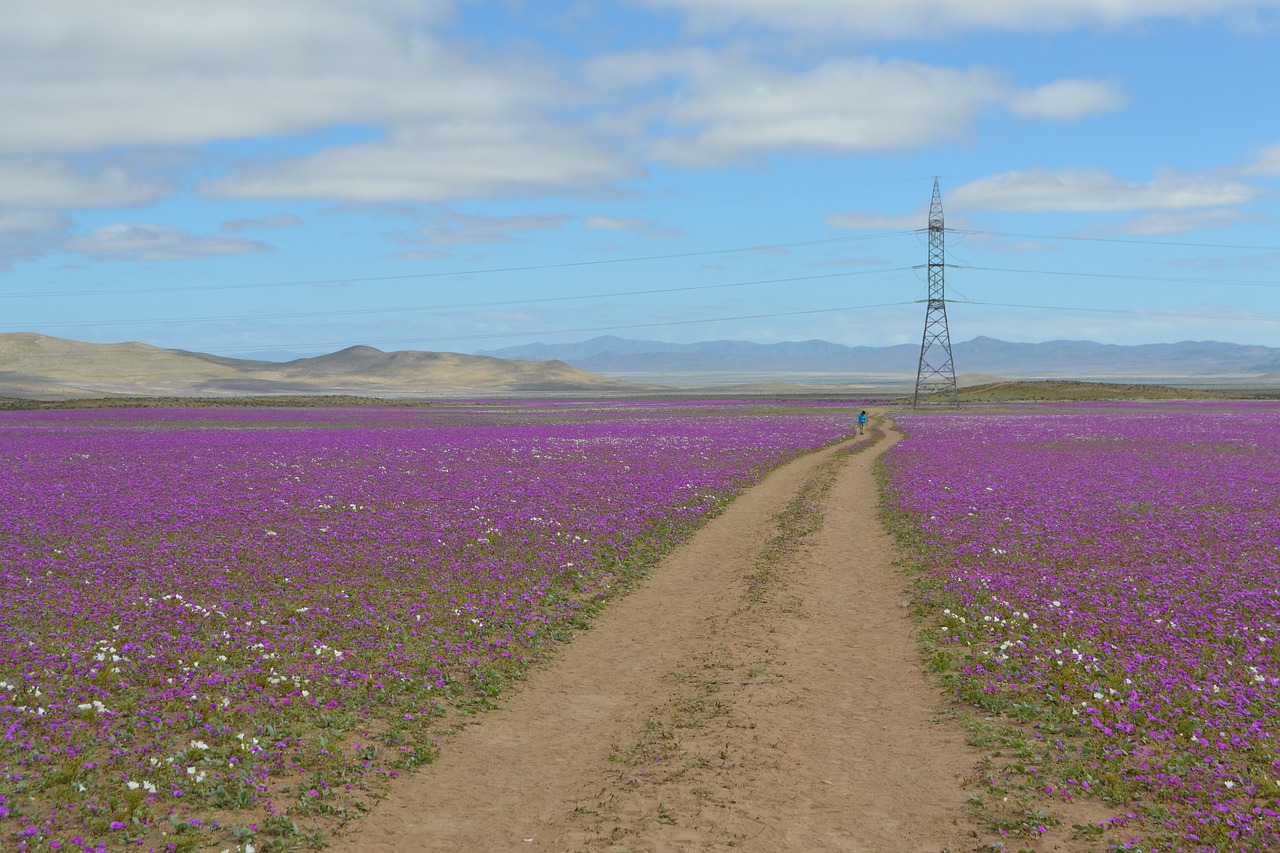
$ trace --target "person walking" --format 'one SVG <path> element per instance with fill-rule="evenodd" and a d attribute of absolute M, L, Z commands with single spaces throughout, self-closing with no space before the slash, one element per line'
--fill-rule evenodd
<path fill-rule="evenodd" d="M 860 435 L 865 434 L 865 428 L 868 419 L 866 411 L 862 409 L 857 418 L 858 427 Z"/>

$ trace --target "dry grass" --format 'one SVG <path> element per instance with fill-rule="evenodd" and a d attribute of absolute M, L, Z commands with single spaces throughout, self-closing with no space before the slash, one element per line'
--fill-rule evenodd
<path fill-rule="evenodd" d="M 974 403 L 1036 401 L 1145 400 L 1218 399 L 1245 396 L 1239 392 L 1206 390 L 1194 388 L 1144 384 L 1128 384 L 1059 380 L 1007 381 L 970 386 L 959 390 L 960 403 Z"/>

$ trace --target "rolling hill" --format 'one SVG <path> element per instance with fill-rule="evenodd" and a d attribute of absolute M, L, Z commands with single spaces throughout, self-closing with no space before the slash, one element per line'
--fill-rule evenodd
<path fill-rule="evenodd" d="M 338 394 L 389 397 L 479 396 L 501 394 L 564 394 L 638 390 L 630 383 L 598 376 L 560 361 L 528 361 L 449 353 L 409 351 L 387 353 L 367 346 L 355 346 L 333 353 L 281 363 L 230 358 L 136 343 L 96 344 L 23 333 L 0 334 L 0 396 L 50 400 L 114 396 L 163 396 L 210 397 Z"/>

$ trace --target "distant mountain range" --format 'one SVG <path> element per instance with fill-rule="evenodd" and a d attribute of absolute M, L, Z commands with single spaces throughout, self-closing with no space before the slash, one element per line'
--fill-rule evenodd
<path fill-rule="evenodd" d="M 823 377 L 846 382 L 914 379 L 918 366 L 920 344 L 875 347 L 842 345 L 820 340 L 764 344 L 736 340 L 678 344 L 604 336 L 577 343 L 559 345 L 537 344 L 485 351 L 480 354 L 502 358 L 557 359 L 590 372 L 621 379 L 659 381 L 658 377 L 747 377 L 802 380 Z M 952 346 L 956 374 L 976 380 L 987 378 L 1030 379 L 1155 380 L 1280 382 L 1280 349 L 1209 341 L 1127 346 L 1063 340 L 1040 343 L 1016 343 L 981 336 Z"/>
<path fill-rule="evenodd" d="M 594 375 L 556 360 L 532 362 L 463 354 L 408 351 L 387 353 L 370 347 L 357 346 L 314 358 L 301 358 L 284 363 L 229 358 L 175 349 L 164 349 L 139 343 L 95 344 L 24 333 L 0 334 L 0 396 L 34 399 L 69 399 L 116 396 L 175 396 L 214 397 L 302 395 L 352 395 L 390 398 L 405 397 L 597 393 L 637 389 L 631 384 Z"/>
<path fill-rule="evenodd" d="M 473 355 L 416 351 L 384 352 L 364 345 L 286 362 L 231 358 L 135 343 L 94 344 L 24 333 L 0 334 L 0 396 L 47 400 L 113 396 L 196 397 L 342 395 L 388 398 L 473 397 L 494 395 L 601 394 L 687 388 L 781 392 L 807 387 L 832 390 L 875 387 L 897 393 L 915 382 L 919 345 L 875 347 L 847 346 L 819 340 L 769 344 L 735 341 L 677 344 L 603 337 L 572 344 L 511 347 Z M 1280 349 L 1213 342 L 1121 346 L 1082 341 L 1014 343 L 981 337 L 952 346 L 960 385 L 1007 380 L 1062 379 L 1203 386 L 1280 384 Z"/>

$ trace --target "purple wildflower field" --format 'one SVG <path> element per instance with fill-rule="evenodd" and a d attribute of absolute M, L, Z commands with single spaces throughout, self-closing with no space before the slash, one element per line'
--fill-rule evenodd
<path fill-rule="evenodd" d="M 0 848 L 19 850 L 286 850 L 323 844 L 323 833 L 365 811 L 396 774 L 433 759 L 438 731 L 490 706 L 501 689 L 746 485 L 786 459 L 850 435 L 852 416 L 844 407 L 768 408 L 756 403 L 596 404 L 562 403 L 284 409 L 130 409 L 0 413 Z"/>
<path fill-rule="evenodd" d="M 1004 831 L 1030 838 L 1049 830 L 1054 801 L 1093 800 L 1114 816 L 1104 824 L 1075 825 L 1076 834 L 1128 850 L 1280 850 L 1280 707 L 1280 406 L 1262 401 L 1177 404 L 1081 404 L 975 412 L 903 414 L 897 421 L 909 437 L 890 451 L 885 464 L 889 518 L 920 564 L 917 579 L 934 666 L 961 698 L 1006 722 L 1003 761 L 983 776 L 991 799 L 1017 799 L 1024 812 L 1003 823 Z"/>

